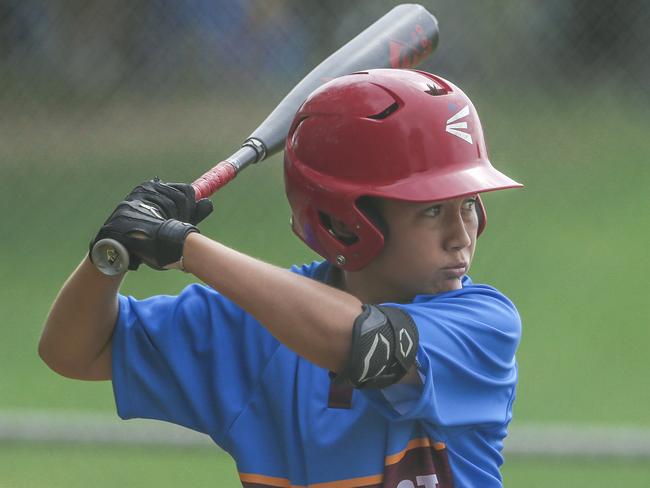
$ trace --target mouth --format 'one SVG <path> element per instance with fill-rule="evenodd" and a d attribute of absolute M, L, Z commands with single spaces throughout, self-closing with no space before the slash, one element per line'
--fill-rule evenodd
<path fill-rule="evenodd" d="M 458 262 L 446 267 L 441 268 L 441 271 L 450 278 L 461 278 L 467 271 L 468 267 L 468 263 L 464 262 Z"/>

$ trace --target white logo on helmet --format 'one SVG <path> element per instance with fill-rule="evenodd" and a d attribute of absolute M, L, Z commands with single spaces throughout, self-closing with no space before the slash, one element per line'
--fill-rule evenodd
<path fill-rule="evenodd" d="M 473 142 L 471 134 L 464 132 L 458 129 L 467 129 L 468 125 L 466 121 L 460 122 L 456 122 L 456 121 L 469 115 L 469 106 L 467 105 L 447 120 L 446 131 L 447 132 L 466 141 L 467 143 L 472 144 Z"/>

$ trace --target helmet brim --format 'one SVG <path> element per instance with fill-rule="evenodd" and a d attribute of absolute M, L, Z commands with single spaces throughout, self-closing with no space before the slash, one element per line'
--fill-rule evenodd
<path fill-rule="evenodd" d="M 490 163 L 483 160 L 481 164 L 447 174 L 436 174 L 428 175 L 424 173 L 419 176 L 413 174 L 407 179 L 383 186 L 378 186 L 368 190 L 367 195 L 407 201 L 418 202 L 438 201 L 456 198 L 467 195 L 477 194 L 505 189 L 524 187 L 525 186 L 492 167 Z"/>

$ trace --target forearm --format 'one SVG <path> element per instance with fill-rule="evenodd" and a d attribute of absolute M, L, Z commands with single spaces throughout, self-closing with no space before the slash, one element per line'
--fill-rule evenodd
<path fill-rule="evenodd" d="M 184 265 L 187 270 L 238 304 L 259 320 L 278 340 L 302 356 L 322 367 L 338 372 L 345 363 L 349 355 L 353 321 L 361 312 L 361 302 L 354 296 L 324 284 L 244 255 L 194 232 L 186 239 L 184 249 Z"/>
<path fill-rule="evenodd" d="M 39 353 L 44 362 L 52 369 L 62 375 L 79 379 L 97 380 L 111 378 L 110 357 L 111 351 L 110 344 L 118 313 L 117 295 L 123 276 L 109 277 L 101 274 L 86 257 L 64 284 L 54 302 L 46 320 L 39 346 Z"/>

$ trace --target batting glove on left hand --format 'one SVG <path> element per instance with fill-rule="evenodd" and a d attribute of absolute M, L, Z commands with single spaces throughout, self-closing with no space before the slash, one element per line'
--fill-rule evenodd
<path fill-rule="evenodd" d="M 159 270 L 179 261 L 182 255 L 185 238 L 192 232 L 199 232 L 195 226 L 212 212 L 213 208 L 211 201 L 204 199 L 196 202 L 194 189 L 189 184 L 167 184 L 155 179 L 143 183 L 130 192 L 106 221 L 90 244 L 91 251 L 95 243 L 104 238 L 114 239 L 123 244 L 129 253 L 129 270 L 136 270 L 142 262 L 153 268 Z"/>

